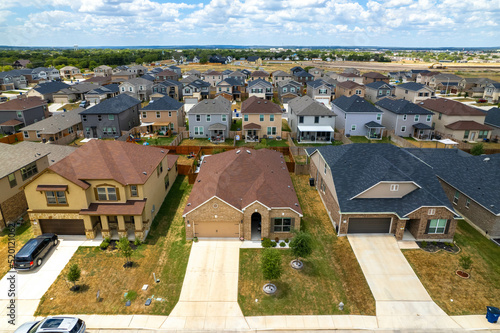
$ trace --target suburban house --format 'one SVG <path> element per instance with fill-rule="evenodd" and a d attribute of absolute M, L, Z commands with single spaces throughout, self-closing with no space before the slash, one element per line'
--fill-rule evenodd
<path fill-rule="evenodd" d="M 440 82 L 435 86 L 435 90 L 445 94 L 454 94 L 458 93 L 460 89 L 459 84 L 460 83 L 456 81 L 454 82 Z"/>
<path fill-rule="evenodd" d="M 173 71 L 171 70 L 164 70 L 164 71 L 157 73 L 154 76 L 156 81 L 159 82 L 169 80 L 176 81 L 179 79 L 179 75 Z"/>
<path fill-rule="evenodd" d="M 335 88 L 335 98 L 340 98 L 338 97 L 344 96 L 349 97 L 355 95 L 360 97 L 364 97 L 366 88 L 364 85 L 356 83 L 357 82 L 351 81 L 341 81 L 343 82 L 339 82 Z"/>
<path fill-rule="evenodd" d="M 315 68 L 310 68 L 308 71 L 308 73 L 313 75 L 315 80 L 321 79 L 322 76 L 323 78 L 323 70 L 318 68 L 317 68 L 313 67 Z"/>
<path fill-rule="evenodd" d="M 209 138 L 210 141 L 215 142 L 224 142 L 227 137 L 228 139 L 232 121 L 231 102 L 221 96 L 219 96 L 214 99 L 206 99 L 201 101 L 190 109 L 188 116 L 189 122 L 189 136 L 193 138 Z"/>
<path fill-rule="evenodd" d="M 75 75 L 80 75 L 81 73 L 80 69 L 76 67 L 72 66 L 65 66 L 59 70 L 60 74 L 60 77 L 67 79 L 74 79 L 75 77 Z"/>
<path fill-rule="evenodd" d="M 174 72 L 180 77 L 181 77 L 182 73 L 182 71 L 180 67 L 173 65 L 172 65 L 168 67 L 168 69 Z"/>
<path fill-rule="evenodd" d="M 169 130 L 178 133 L 180 132 L 180 128 L 185 126 L 184 104 L 175 99 L 167 95 L 159 99 L 151 101 L 149 104 L 141 109 L 141 116 L 142 126 L 146 126 L 149 132 L 154 132 L 159 131 L 162 135 L 166 135 Z"/>
<path fill-rule="evenodd" d="M 21 98 L 12 99 L 6 102 L 0 104 L 0 133 L 5 134 L 13 134 L 21 127 L 28 126 L 49 116 L 49 112 L 45 101 L 37 97 L 19 97 Z"/>
<path fill-rule="evenodd" d="M 121 94 L 127 94 L 141 101 L 145 101 L 149 100 L 149 96 L 152 94 L 152 90 L 153 82 L 139 77 L 140 78 L 134 78 L 124 82 L 119 86 Z"/>
<path fill-rule="evenodd" d="M 219 71 L 209 71 L 209 72 L 202 74 L 202 80 L 210 84 L 211 87 L 215 87 L 223 78 L 222 73 Z"/>
<path fill-rule="evenodd" d="M 209 63 L 227 64 L 231 61 L 228 60 L 228 57 L 226 57 L 219 55 L 213 55 L 208 59 Z"/>
<path fill-rule="evenodd" d="M 96 85 L 91 83 L 78 83 L 65 88 L 53 93 L 53 99 L 55 103 L 63 103 L 61 104 L 73 103 L 79 100 L 85 99 L 84 95 L 90 91 L 96 88 Z"/>
<path fill-rule="evenodd" d="M 33 226 L 34 234 L 51 233 L 62 235 L 85 235 L 91 240 L 100 234 L 105 238 L 134 237 L 142 241 L 147 236 L 153 220 L 160 208 L 177 175 L 177 156 L 167 154 L 167 150 L 117 141 L 91 140 L 67 157 L 52 165 L 26 185 L 24 189 L 29 207 L 28 213 Z"/>
<path fill-rule="evenodd" d="M 332 101 L 332 110 L 337 116 L 335 123 L 335 128 L 339 130 L 343 130 L 346 136 L 364 136 L 370 139 L 381 139 L 383 134 L 384 127 L 382 124 L 382 118 L 383 112 L 361 97 L 357 95 L 353 95 L 350 97 L 342 96 Z"/>
<path fill-rule="evenodd" d="M 5 72 L 0 72 L 0 91 L 6 91 L 15 89 L 26 88 L 27 86 L 27 80 L 23 72 L 26 70 L 13 70 Z"/>
<path fill-rule="evenodd" d="M 106 99 L 108 99 L 117 96 L 119 93 L 119 85 L 117 84 L 111 84 L 104 86 L 95 88 L 91 90 L 84 94 L 84 99 L 88 101 L 92 104 L 97 104 Z"/>
<path fill-rule="evenodd" d="M 280 70 L 276 71 L 271 74 L 273 86 L 277 87 L 279 82 L 283 82 L 285 81 L 292 80 L 292 75 L 283 71 Z"/>
<path fill-rule="evenodd" d="M 500 139 L 500 108 L 491 108 L 487 113 L 484 122 L 484 124 L 492 127 L 491 136 L 492 139 Z"/>
<path fill-rule="evenodd" d="M 393 95 L 395 88 L 391 85 L 382 81 L 378 81 L 370 83 L 369 83 L 365 85 L 365 94 L 364 98 L 374 103 L 378 101 L 380 99 Z"/>
<path fill-rule="evenodd" d="M 233 79 L 237 81 L 243 86 L 245 86 L 246 76 L 245 74 L 240 71 L 233 71 L 227 75 L 227 78 Z"/>
<path fill-rule="evenodd" d="M 187 84 L 200 79 L 199 77 L 193 75 L 189 75 L 189 76 L 182 78 L 179 82 L 183 84 L 183 86 L 187 85 Z"/>
<path fill-rule="evenodd" d="M 243 118 L 242 124 L 243 128 L 243 133 L 246 142 L 255 142 L 262 138 L 281 139 L 282 117 L 282 111 L 279 105 L 267 100 L 253 96 L 242 102 L 241 111 Z"/>
<path fill-rule="evenodd" d="M 95 77 L 95 76 L 82 81 L 82 83 L 93 83 L 97 85 L 101 85 L 102 86 L 111 84 L 112 78 L 111 76 L 103 77 L 105 76 L 99 77 Z"/>
<path fill-rule="evenodd" d="M 246 57 L 248 58 L 246 59 L 249 64 L 260 65 L 262 65 L 262 59 L 258 56 L 248 56 L 250 57 Z"/>
<path fill-rule="evenodd" d="M 314 80 L 314 76 L 303 70 L 304 71 L 295 72 L 293 75 L 293 80 L 302 84 L 305 86 L 307 83 Z"/>
<path fill-rule="evenodd" d="M 112 76 L 111 74 L 112 82 L 115 83 L 120 83 L 136 78 L 137 76 L 136 74 L 132 73 L 127 70 L 123 70 L 121 71 L 113 72 Z"/>
<path fill-rule="evenodd" d="M 301 72 L 305 70 L 303 68 L 299 66 L 296 66 L 290 69 L 290 73 L 293 77 L 296 73 Z"/>
<path fill-rule="evenodd" d="M 487 84 L 484 90 L 483 99 L 485 99 L 490 103 L 496 103 L 500 102 L 500 83 L 494 82 L 496 83 L 493 83 Z"/>
<path fill-rule="evenodd" d="M 131 73 L 135 74 L 137 76 L 141 76 L 147 73 L 147 68 L 141 65 L 135 65 L 130 67 L 126 69 Z"/>
<path fill-rule="evenodd" d="M 421 241 L 452 241 L 456 229 L 458 216 L 454 211 L 433 169 L 420 159 L 410 154 L 406 150 L 390 144 L 351 144 L 339 146 L 328 146 L 306 149 L 311 161 L 310 174 L 339 236 L 361 233 L 370 234 L 393 234 L 397 240 L 414 239 Z"/>
<path fill-rule="evenodd" d="M 362 85 L 364 80 L 363 77 L 358 74 L 345 72 L 343 73 L 338 74 L 336 80 L 340 82 L 351 81 Z"/>
<path fill-rule="evenodd" d="M 200 100 L 208 98 L 209 93 L 210 83 L 200 80 L 196 80 L 186 85 L 182 88 L 182 94 L 183 98 L 186 103 L 194 101 L 194 104 Z"/>
<path fill-rule="evenodd" d="M 425 100 L 418 105 L 434 113 L 433 122 L 433 127 L 437 134 L 447 136 L 453 139 L 475 142 L 490 138 L 492 128 L 484 124 L 486 112 L 474 107 L 466 105 L 460 102 L 442 98 L 435 98 Z"/>
<path fill-rule="evenodd" d="M 388 84 L 389 84 L 389 77 L 377 72 L 370 72 L 362 74 L 363 82 L 365 85 L 370 83 L 377 82 L 384 82 Z"/>
<path fill-rule="evenodd" d="M 415 103 L 428 99 L 435 95 L 434 90 L 423 84 L 413 82 L 404 83 L 397 86 L 396 84 L 394 93 L 397 99 L 403 99 Z"/>
<path fill-rule="evenodd" d="M 445 84 L 452 82 L 458 84 L 462 79 L 462 77 L 452 74 L 440 73 L 440 74 L 432 76 L 429 81 L 428 84 L 431 88 L 435 88 L 441 83 L 445 86 L 447 85 Z"/>
<path fill-rule="evenodd" d="M 47 143 L 62 144 L 60 145 L 69 144 L 77 138 L 78 131 L 83 131 L 80 114 L 85 109 L 77 107 L 78 108 L 54 115 L 22 128 L 23 136 L 25 141 L 31 141 Z"/>
<path fill-rule="evenodd" d="M 108 66 L 104 65 L 102 65 L 95 68 L 94 69 L 94 76 L 97 77 L 103 77 L 112 76 L 113 72 L 112 68 Z"/>
<path fill-rule="evenodd" d="M 117 96 L 106 100 L 81 112 L 82 124 L 84 131 L 85 138 L 113 138 L 121 136 L 123 131 L 127 131 L 140 124 L 139 115 L 140 101 L 126 94 L 121 94 Z"/>
<path fill-rule="evenodd" d="M 286 104 L 292 99 L 299 96 L 302 96 L 302 92 L 303 88 L 302 84 L 292 80 L 287 80 L 283 81 L 279 81 L 277 84 L 278 97 L 281 102 L 281 103 Z"/>
<path fill-rule="evenodd" d="M 36 67 L 38 68 L 34 68 L 31 72 L 33 81 L 44 81 L 59 80 L 60 78 L 60 71 L 52 67 L 49 68 L 45 67 Z"/>
<path fill-rule="evenodd" d="M 186 72 L 185 74 L 189 76 L 194 76 L 198 78 L 199 80 L 201 77 L 201 72 L 197 70 L 193 69 L 191 70 Z"/>
<path fill-rule="evenodd" d="M 68 84 L 61 82 L 54 81 L 56 82 L 46 82 L 38 84 L 25 94 L 29 97 L 38 97 L 45 101 L 53 102 L 53 94 L 63 89 L 71 87 Z"/>
<path fill-rule="evenodd" d="M 426 85 L 429 85 L 430 81 L 431 80 L 433 76 L 441 74 L 440 72 L 432 71 L 427 71 L 429 72 L 424 72 L 418 73 L 414 82 Z"/>
<path fill-rule="evenodd" d="M 13 78 L 6 72 L 0 72 L 0 91 L 7 91 L 11 90 L 16 89 L 15 86 Z"/>
<path fill-rule="evenodd" d="M 429 140 L 433 131 L 432 123 L 433 117 L 433 112 L 423 108 L 421 106 L 401 99 L 384 98 L 375 103 L 375 106 L 383 112 L 383 116 L 382 125 L 388 130 L 394 131 L 395 135 L 403 137 L 411 137 L 424 140 Z"/>
<path fill-rule="evenodd" d="M 271 100 L 273 96 L 273 87 L 271 83 L 262 79 L 258 78 L 260 79 L 253 80 L 248 82 L 248 91 L 249 97 L 255 96 L 261 98 L 268 99 L 266 100 Z"/>
<path fill-rule="evenodd" d="M 31 62 L 30 60 L 22 59 L 18 59 L 20 60 L 16 60 L 12 65 L 12 67 L 16 69 L 20 69 L 27 68 L 28 64 L 31 64 Z"/>
<path fill-rule="evenodd" d="M 454 209 L 470 224 L 488 238 L 496 240 L 498 245 L 500 242 L 500 180 L 497 173 L 500 168 L 499 153 L 485 156 L 472 156 L 458 149 L 407 149 L 413 154 L 433 168 L 437 175 L 442 187 Z"/>
<path fill-rule="evenodd" d="M 303 96 L 292 99 L 288 104 L 289 114 L 288 120 L 292 133 L 296 133 L 296 138 L 299 143 L 331 143 L 334 138 L 334 131 L 336 114 L 334 113 L 323 104 L 309 96 Z"/>
<path fill-rule="evenodd" d="M 332 99 L 335 93 L 335 87 L 325 81 L 321 79 L 316 79 L 318 80 L 312 81 L 307 83 L 307 95 L 312 98 L 325 105 L 329 106 Z"/>
<path fill-rule="evenodd" d="M 186 238 L 201 237 L 229 238 L 251 240 L 259 240 L 266 238 L 283 240 L 292 238 L 295 231 L 300 230 L 302 211 L 282 154 L 276 151 L 265 149 L 257 150 L 246 148 L 224 152 L 216 155 L 205 157 L 183 213 L 186 227 Z"/>
<path fill-rule="evenodd" d="M 249 79 L 252 81 L 255 80 L 260 80 L 269 81 L 269 73 L 265 71 L 261 71 L 257 70 L 257 71 L 252 72 Z"/>
<path fill-rule="evenodd" d="M 3 161 L 0 164 L 0 229 L 3 229 L 8 223 L 17 221 L 20 217 L 26 213 L 28 206 L 22 187 L 37 175 L 48 167 L 71 153 L 78 148 L 73 147 L 56 145 L 47 145 L 31 142 L 21 142 L 15 145 L 0 143 L 0 159 Z"/>
<path fill-rule="evenodd" d="M 360 75 L 360 71 L 358 69 L 354 68 L 344 68 L 343 74 L 344 73 L 349 73 L 354 74 L 359 76 Z"/>
<path fill-rule="evenodd" d="M 246 91 L 245 87 L 245 83 L 235 78 L 229 77 L 217 83 L 216 90 L 216 96 L 221 95 L 230 101 L 241 101 L 241 95 Z"/>
<path fill-rule="evenodd" d="M 174 99 L 179 101 L 182 100 L 183 94 L 182 96 L 183 86 L 182 82 L 170 80 L 166 80 L 153 85 L 152 88 L 152 95 L 149 97 L 153 100 L 160 98 L 164 96 L 169 96 Z"/>

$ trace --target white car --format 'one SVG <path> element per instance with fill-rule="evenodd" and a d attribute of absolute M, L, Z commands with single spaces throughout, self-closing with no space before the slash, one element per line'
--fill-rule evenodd
<path fill-rule="evenodd" d="M 52 317 L 48 317 L 40 321 L 30 322 L 25 323 L 18 328 L 14 333 L 44 333 L 42 332 L 51 333 L 84 333 L 86 329 L 85 322 L 79 318 L 73 317 L 54 316 Z"/>

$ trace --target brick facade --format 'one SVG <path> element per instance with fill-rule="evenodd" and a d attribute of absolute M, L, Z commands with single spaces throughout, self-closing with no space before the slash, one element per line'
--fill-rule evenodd
<path fill-rule="evenodd" d="M 322 179 L 324 182 L 323 175 L 319 172 L 317 172 L 317 166 L 311 162 L 310 165 L 310 176 L 315 179 L 315 186 L 324 204 L 328 214 L 337 232 L 338 232 L 338 228 L 340 221 L 340 210 L 339 206 L 337 202 L 334 198 L 330 188 L 325 185 L 325 193 L 320 188 Z"/>
<path fill-rule="evenodd" d="M 454 213 L 443 207 L 423 207 L 407 216 L 410 218 L 408 229 L 413 236 L 418 240 L 447 241 L 452 242 L 457 225 L 457 220 L 454 219 Z M 432 219 L 439 219 L 448 219 L 447 233 L 443 234 L 425 234 L 428 221 Z M 428 215 L 430 209 L 436 210 L 434 215 Z"/>
<path fill-rule="evenodd" d="M 0 216 L 0 224 L 1 222 L 0 228 L 6 227 L 6 224 L 17 220 L 20 217 L 27 211 L 28 207 L 27 201 L 24 193 L 25 192 L 21 191 L 16 194 L 0 204 L 1 215 Z"/>

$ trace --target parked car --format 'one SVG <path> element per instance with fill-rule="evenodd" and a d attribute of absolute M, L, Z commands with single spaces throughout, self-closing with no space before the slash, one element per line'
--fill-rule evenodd
<path fill-rule="evenodd" d="M 21 248 L 14 258 L 14 268 L 17 270 L 29 270 L 42 265 L 44 257 L 49 253 L 52 248 L 57 246 L 58 242 L 58 236 L 52 233 L 47 233 L 31 239 Z"/>
<path fill-rule="evenodd" d="M 88 107 L 90 104 L 88 100 L 82 100 L 79 105 L 79 107 L 84 108 Z"/>
<path fill-rule="evenodd" d="M 4 102 L 8 101 L 8 97 L 2 96 L 4 97 L 0 97 L 0 102 Z"/>
<path fill-rule="evenodd" d="M 44 333 L 42 332 L 51 333 L 55 332 L 60 333 L 84 333 L 86 329 L 85 321 L 75 317 L 71 317 L 55 316 L 53 317 L 48 317 L 42 320 L 38 321 L 28 322 L 21 325 L 14 333 Z"/>

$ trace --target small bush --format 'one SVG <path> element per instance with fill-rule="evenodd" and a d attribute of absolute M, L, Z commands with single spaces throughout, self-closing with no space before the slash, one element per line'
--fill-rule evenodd
<path fill-rule="evenodd" d="M 267 248 L 268 248 L 272 247 L 272 243 L 274 243 L 268 238 L 264 238 L 262 241 L 262 247 Z"/>
<path fill-rule="evenodd" d="M 277 243 L 273 241 L 271 241 L 272 245 L 271 245 L 274 249 L 276 247 L 278 243 Z"/>
<path fill-rule="evenodd" d="M 198 237 L 193 237 L 193 242 L 198 242 Z"/>
<path fill-rule="evenodd" d="M 471 257 L 468 255 L 461 255 L 459 259 L 459 264 L 461 268 L 465 270 L 469 270 L 471 267 L 473 262 Z"/>
<path fill-rule="evenodd" d="M 437 242 L 435 241 L 434 241 L 431 243 L 435 246 L 437 246 Z"/>
<path fill-rule="evenodd" d="M 454 247 L 454 243 L 445 242 L 444 244 L 447 246 L 452 247 Z"/>
<path fill-rule="evenodd" d="M 112 242 L 111 241 L 110 237 L 106 237 L 105 239 L 104 237 L 104 241 L 106 241 L 108 243 Z"/>
<path fill-rule="evenodd" d="M 428 244 L 427 243 L 426 241 L 422 241 L 421 244 L 422 247 L 425 248 L 426 248 Z"/>
<path fill-rule="evenodd" d="M 283 241 L 279 243 L 280 247 L 285 247 L 286 245 L 287 244 Z"/>
<path fill-rule="evenodd" d="M 136 246 L 140 246 L 142 244 L 141 240 L 136 238 L 134 241 L 134 245 Z"/>
<path fill-rule="evenodd" d="M 103 240 L 100 245 L 100 247 L 102 250 L 106 250 L 109 247 L 110 243 L 108 241 L 104 240 Z"/>
<path fill-rule="evenodd" d="M 287 238 L 285 239 L 285 243 L 289 244 L 287 243 L 289 243 L 289 239 Z"/>

